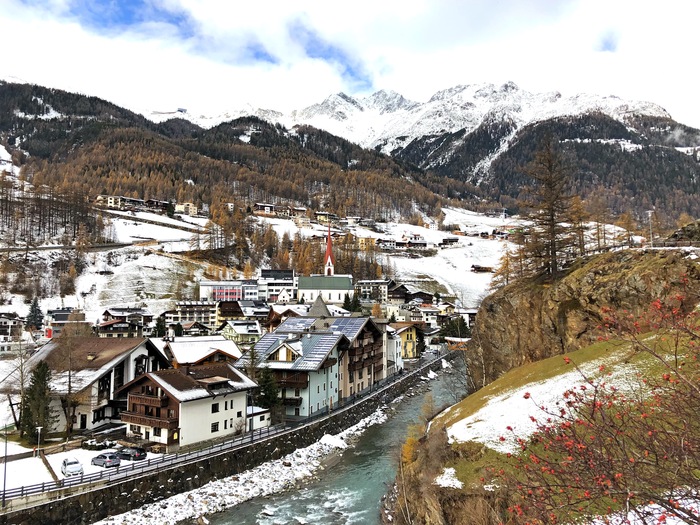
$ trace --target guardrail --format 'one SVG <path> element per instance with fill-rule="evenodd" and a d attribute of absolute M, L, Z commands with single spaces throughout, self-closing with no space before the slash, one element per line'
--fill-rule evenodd
<path fill-rule="evenodd" d="M 3 504 L 10 500 L 44 494 L 45 497 L 35 502 L 38 506 L 48 500 L 89 491 L 96 486 L 112 485 L 130 477 L 139 476 L 189 463 L 247 447 L 254 443 L 284 434 L 315 423 L 322 419 L 349 409 L 381 394 L 394 384 L 423 373 L 440 359 L 447 357 L 438 355 L 410 372 L 394 375 L 380 381 L 356 395 L 348 398 L 331 409 L 326 408 L 298 422 L 276 425 L 255 430 L 235 437 L 234 439 L 210 445 L 205 448 L 186 452 L 165 454 L 156 458 L 149 458 L 126 465 L 107 468 L 97 473 L 72 477 L 0 491 Z M 3 511 L 10 510 L 6 507 Z"/>

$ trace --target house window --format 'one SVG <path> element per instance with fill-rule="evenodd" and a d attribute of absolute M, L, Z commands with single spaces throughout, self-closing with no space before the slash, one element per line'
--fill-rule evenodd
<path fill-rule="evenodd" d="M 264 421 L 265 420 L 265 416 L 263 415 L 261 416 L 260 417 L 260 421 Z"/>
<path fill-rule="evenodd" d="M 237 413 L 237 417 L 240 417 L 238 418 L 242 417 L 242 411 L 238 411 Z"/>
<path fill-rule="evenodd" d="M 153 436 L 156 437 L 160 437 L 161 435 L 161 428 L 159 427 L 153 427 Z"/>
<path fill-rule="evenodd" d="M 224 420 L 224 429 L 225 431 L 228 427 L 228 420 Z"/>
<path fill-rule="evenodd" d="M 320 385 L 317 385 L 317 393 L 320 393 Z"/>
<path fill-rule="evenodd" d="M 218 413 L 219 411 L 219 403 L 213 403 L 211 408 L 211 412 L 214 413 Z"/>
<path fill-rule="evenodd" d="M 301 389 L 297 388 L 295 390 L 295 397 L 300 397 L 300 390 Z"/>
<path fill-rule="evenodd" d="M 214 433 L 219 431 L 219 422 L 213 422 L 215 423 L 211 423 L 211 433 Z"/>
<path fill-rule="evenodd" d="M 225 406 L 224 410 L 228 410 L 228 401 L 225 401 Z"/>

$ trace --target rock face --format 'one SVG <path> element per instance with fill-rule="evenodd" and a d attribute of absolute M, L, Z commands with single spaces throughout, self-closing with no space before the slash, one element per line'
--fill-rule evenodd
<path fill-rule="evenodd" d="M 653 300 L 681 294 L 685 295 L 690 303 L 697 304 L 700 294 L 700 265 L 694 253 L 678 251 L 649 250 L 645 251 L 624 251 L 597 255 L 575 265 L 564 278 L 554 283 L 520 282 L 506 286 L 489 296 L 482 302 L 473 332 L 473 338 L 468 358 L 470 371 L 476 389 L 486 385 L 507 371 L 524 364 L 579 349 L 596 341 L 600 333 L 597 329 L 603 317 L 603 307 L 639 313 L 647 309 Z"/>

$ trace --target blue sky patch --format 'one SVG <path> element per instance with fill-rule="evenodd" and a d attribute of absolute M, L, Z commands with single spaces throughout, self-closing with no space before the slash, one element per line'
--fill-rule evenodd
<path fill-rule="evenodd" d="M 176 29 L 178 34 L 184 37 L 192 36 L 194 31 L 187 16 L 182 12 L 175 12 L 162 9 L 147 0 L 75 0 L 70 4 L 69 13 L 81 23 L 86 29 L 98 32 L 117 33 L 145 24 L 164 24 Z"/>
<path fill-rule="evenodd" d="M 618 36 L 613 32 L 603 35 L 598 44 L 597 50 L 605 52 L 614 52 L 617 50 L 618 42 Z"/>
<path fill-rule="evenodd" d="M 290 26 L 290 35 L 292 39 L 302 46 L 307 56 L 311 58 L 324 60 L 338 68 L 344 80 L 350 83 L 355 87 L 359 89 L 370 89 L 372 86 L 372 80 L 360 62 L 352 57 L 343 49 L 325 40 L 317 33 L 312 29 L 303 24 L 300 20 Z"/>

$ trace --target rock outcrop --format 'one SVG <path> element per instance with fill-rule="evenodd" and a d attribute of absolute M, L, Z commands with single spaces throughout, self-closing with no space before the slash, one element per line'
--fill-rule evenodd
<path fill-rule="evenodd" d="M 504 287 L 486 298 L 479 309 L 468 358 L 470 371 L 474 384 L 477 388 L 489 383 L 510 369 L 555 355 L 573 351 L 593 343 L 600 334 L 598 328 L 602 320 L 604 307 L 638 313 L 647 309 L 653 300 L 683 294 L 688 298 L 689 304 L 697 304 L 700 294 L 700 266 L 696 253 L 690 251 L 632 250 L 596 255 L 574 265 L 563 278 L 554 282 L 521 281 Z"/>

